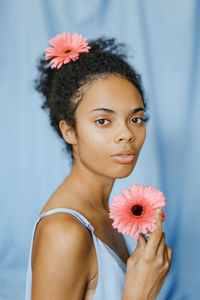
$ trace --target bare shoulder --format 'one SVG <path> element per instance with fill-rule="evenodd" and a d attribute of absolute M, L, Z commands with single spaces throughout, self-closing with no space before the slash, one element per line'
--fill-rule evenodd
<path fill-rule="evenodd" d="M 32 255 L 32 300 L 39 299 L 72 299 L 82 299 L 84 294 L 85 288 L 89 280 L 90 272 L 90 259 L 92 248 L 92 237 L 88 229 L 71 214 L 59 212 L 45 217 L 40 220 L 36 229 L 33 246 Z"/>
<path fill-rule="evenodd" d="M 76 217 L 69 213 L 58 212 L 53 214 L 43 217 L 37 225 L 37 229 L 35 234 L 34 243 L 37 243 L 38 238 L 41 238 L 45 240 L 49 240 L 49 238 L 54 239 L 58 242 L 61 240 L 67 244 L 71 241 L 79 239 L 77 244 L 73 245 L 77 250 L 81 247 L 82 251 L 85 247 L 88 251 L 88 247 L 91 247 L 91 242 L 92 240 L 89 231 Z"/>

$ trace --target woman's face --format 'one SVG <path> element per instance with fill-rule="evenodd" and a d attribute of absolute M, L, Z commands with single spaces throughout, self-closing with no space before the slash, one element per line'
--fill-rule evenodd
<path fill-rule="evenodd" d="M 134 87 L 132 83 L 127 80 L 117 76 L 111 76 L 104 79 L 97 79 L 85 87 L 84 95 L 76 110 L 76 114 L 77 144 L 73 145 L 75 162 L 83 164 L 86 168 L 100 175 L 114 179 L 128 176 L 132 171 L 137 161 L 139 154 L 144 142 L 146 134 L 146 130 L 145 123 L 142 119 L 144 118 L 144 105 L 139 91 Z M 134 155 L 126 157 L 120 156 L 112 156 L 126 150 L 130 150 Z M 133 111 L 140 108 L 142 109 L 136 112 Z"/>

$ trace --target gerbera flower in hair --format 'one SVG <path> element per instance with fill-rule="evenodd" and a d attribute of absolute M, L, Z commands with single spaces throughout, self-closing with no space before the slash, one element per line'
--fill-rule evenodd
<path fill-rule="evenodd" d="M 52 58 L 50 62 L 51 66 L 51 68 L 58 68 L 58 69 L 64 64 L 68 63 L 72 60 L 74 61 L 78 59 L 79 58 L 79 54 L 85 52 L 89 52 L 90 47 L 86 41 L 86 38 L 83 38 L 82 35 L 75 33 L 71 35 L 69 32 L 65 33 L 64 31 L 64 33 L 56 35 L 55 37 L 49 40 L 49 42 L 52 46 L 45 49 L 45 59 L 47 60 L 51 58 Z"/>
<path fill-rule="evenodd" d="M 131 186 L 130 190 L 128 189 L 122 189 L 122 195 L 118 195 L 113 197 L 113 202 L 110 207 L 109 215 L 114 221 L 112 224 L 113 228 L 117 228 L 118 232 L 120 232 L 128 236 L 132 236 L 136 241 L 139 237 L 139 230 L 146 235 L 147 231 L 152 232 L 157 229 L 156 221 L 155 217 L 155 213 L 157 209 L 167 205 L 165 198 L 162 192 L 150 186 L 143 186 L 139 184 Z M 165 220 L 165 212 L 161 209 L 164 222 Z"/>

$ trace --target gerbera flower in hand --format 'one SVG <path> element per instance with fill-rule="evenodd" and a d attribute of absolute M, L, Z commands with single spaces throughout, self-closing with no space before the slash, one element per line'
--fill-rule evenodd
<path fill-rule="evenodd" d="M 47 60 L 50 58 L 54 58 L 50 60 L 51 68 L 58 68 L 58 69 L 64 64 L 68 63 L 72 60 L 74 61 L 78 59 L 79 58 L 79 54 L 85 52 L 89 52 L 90 47 L 86 41 L 86 38 L 83 38 L 82 35 L 77 35 L 79 34 L 75 33 L 71 35 L 68 31 L 68 33 L 64 33 L 56 35 L 57 36 L 49 40 L 49 43 L 54 47 L 49 47 L 45 49 L 45 59 Z"/>
<path fill-rule="evenodd" d="M 136 185 L 132 185 L 130 189 L 122 189 L 122 195 L 118 195 L 113 197 L 113 202 L 110 207 L 109 216 L 114 220 L 113 225 L 112 223 L 113 228 L 117 228 L 118 232 L 123 233 L 128 236 L 132 236 L 136 241 L 139 237 L 139 230 L 146 235 L 147 231 L 152 232 L 157 229 L 156 221 L 155 217 L 155 213 L 157 209 L 167 205 L 165 198 L 162 192 L 150 186 L 143 186 L 138 184 Z M 161 209 L 163 217 L 163 222 L 165 219 L 165 212 Z"/>

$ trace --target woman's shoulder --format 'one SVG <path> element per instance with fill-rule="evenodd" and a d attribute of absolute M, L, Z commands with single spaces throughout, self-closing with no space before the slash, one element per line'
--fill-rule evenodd
<path fill-rule="evenodd" d="M 48 238 L 48 236 L 54 237 L 58 240 L 60 238 L 67 242 L 65 243 L 73 242 L 73 239 L 80 241 L 75 245 L 78 247 L 82 246 L 79 244 L 84 243 L 83 247 L 91 247 L 92 243 L 92 239 L 91 235 L 85 226 L 71 213 L 67 213 L 59 210 L 59 208 L 70 209 L 74 210 L 78 212 L 83 215 L 87 216 L 87 212 L 82 213 L 82 209 L 79 206 L 79 202 L 76 196 L 70 191 L 64 190 L 60 186 L 51 196 L 42 209 L 40 215 L 52 210 L 56 209 L 53 213 L 43 216 L 39 222 L 37 226 L 36 239 L 44 236 L 44 237 Z"/>
<path fill-rule="evenodd" d="M 46 286 L 51 287 L 49 292 L 49 294 L 53 293 L 57 295 L 62 294 L 66 294 L 69 299 L 72 295 L 70 294 L 71 286 L 77 285 L 79 292 L 84 290 L 85 287 L 91 276 L 91 260 L 92 240 L 88 231 L 73 215 L 64 213 L 55 213 L 41 218 L 37 226 L 34 238 L 32 253 L 33 291 L 35 295 L 42 295 L 42 292 Z M 82 277 L 79 281 L 79 275 L 81 271 Z M 56 286 L 52 282 L 59 282 Z"/>
<path fill-rule="evenodd" d="M 54 213 L 48 214 L 42 217 L 37 226 L 37 229 L 35 235 L 35 239 L 40 238 L 46 238 L 53 237 L 57 240 L 61 239 L 67 243 L 74 240 L 78 240 L 79 248 L 81 243 L 86 244 L 85 242 L 91 240 L 91 236 L 86 228 L 73 214 L 64 212 L 62 211 L 56 210 Z M 69 207 L 62 207 L 58 205 L 58 207 L 54 206 L 47 206 L 42 210 L 40 214 L 47 212 L 53 209 L 62 208 L 66 208 L 73 209 Z"/>

